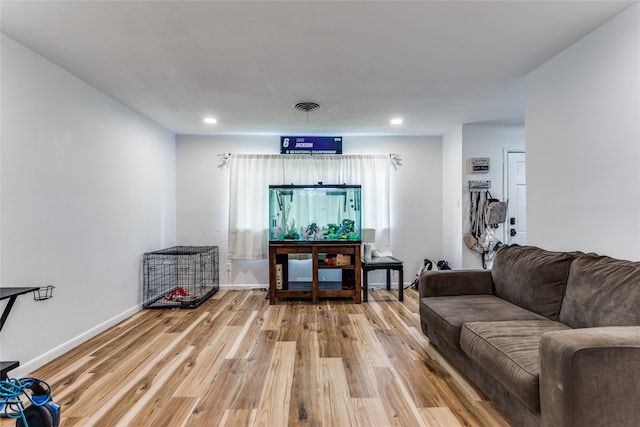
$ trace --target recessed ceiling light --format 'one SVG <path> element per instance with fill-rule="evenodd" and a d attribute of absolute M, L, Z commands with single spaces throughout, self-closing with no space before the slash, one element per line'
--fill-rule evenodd
<path fill-rule="evenodd" d="M 209 124 L 213 124 L 217 123 L 217 120 L 215 118 L 211 117 L 206 117 L 202 120 L 206 123 Z"/>
<path fill-rule="evenodd" d="M 390 120 L 390 123 L 393 125 L 399 125 L 403 123 L 403 119 L 401 118 L 394 118 Z"/>

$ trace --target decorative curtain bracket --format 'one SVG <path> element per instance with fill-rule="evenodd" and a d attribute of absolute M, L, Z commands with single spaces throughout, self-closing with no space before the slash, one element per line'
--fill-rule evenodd
<path fill-rule="evenodd" d="M 393 153 L 395 154 L 390 154 L 390 163 L 394 170 L 397 170 L 397 167 L 402 165 L 402 159 L 401 159 L 399 154 L 397 154 Z"/>
<path fill-rule="evenodd" d="M 218 163 L 218 168 L 228 167 L 231 160 L 231 153 L 222 153 L 217 155 L 219 164 Z"/>

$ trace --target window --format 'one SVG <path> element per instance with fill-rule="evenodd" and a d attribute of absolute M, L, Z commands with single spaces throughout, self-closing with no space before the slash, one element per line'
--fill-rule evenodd
<path fill-rule="evenodd" d="M 390 222 L 389 193 L 390 160 L 388 155 L 342 155 L 338 156 L 276 155 L 232 155 L 230 165 L 229 241 L 229 259 L 264 259 L 268 257 L 269 226 L 268 209 L 268 186 L 280 184 L 306 185 L 321 182 L 328 184 L 362 185 L 362 227 L 376 229 L 376 247 L 386 250 L 390 245 L 389 226 Z"/>

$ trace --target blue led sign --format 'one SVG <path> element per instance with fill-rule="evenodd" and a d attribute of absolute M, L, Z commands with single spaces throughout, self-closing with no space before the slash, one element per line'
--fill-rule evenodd
<path fill-rule="evenodd" d="M 310 136 L 281 136 L 280 141 L 280 154 L 342 154 L 342 137 Z"/>

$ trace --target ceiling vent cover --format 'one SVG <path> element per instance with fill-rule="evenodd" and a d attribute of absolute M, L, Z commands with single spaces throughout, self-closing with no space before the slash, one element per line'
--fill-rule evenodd
<path fill-rule="evenodd" d="M 294 109 L 305 112 L 309 112 L 318 110 L 320 108 L 320 104 L 313 102 L 301 102 L 294 105 Z"/>

